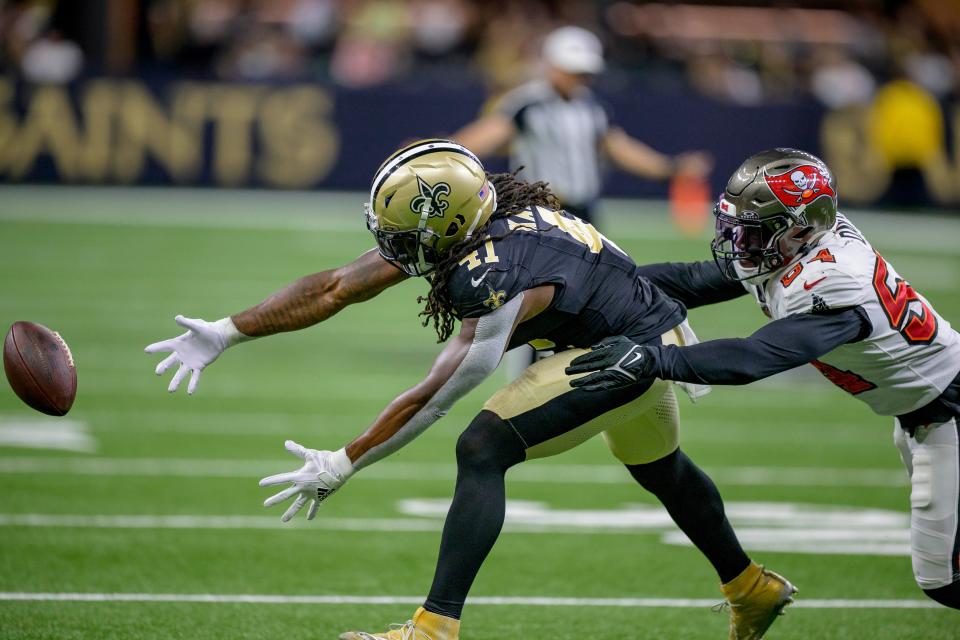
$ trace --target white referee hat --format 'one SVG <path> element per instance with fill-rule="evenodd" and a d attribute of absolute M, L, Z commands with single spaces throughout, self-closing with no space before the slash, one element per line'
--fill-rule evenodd
<path fill-rule="evenodd" d="M 547 63 L 564 71 L 577 74 L 585 73 L 592 74 L 598 73 L 604 69 L 604 63 L 602 45 L 598 37 L 588 30 L 573 26 L 567 26 L 555 30 L 546 37 L 543 47 L 543 56 Z"/>

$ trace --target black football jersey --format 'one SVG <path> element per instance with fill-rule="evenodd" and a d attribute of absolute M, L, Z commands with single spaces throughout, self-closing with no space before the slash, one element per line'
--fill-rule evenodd
<path fill-rule="evenodd" d="M 496 309 L 524 290 L 547 284 L 556 285 L 556 292 L 549 308 L 517 327 L 509 348 L 529 342 L 554 348 L 589 347 L 607 336 L 626 335 L 641 343 L 656 338 L 683 321 L 686 311 L 682 305 L 667 296 L 639 274 L 637 266 L 631 258 L 592 226 L 565 212 L 533 207 L 491 222 L 488 239 L 475 251 L 463 258 L 447 284 L 455 309 L 461 318 L 476 318 Z"/>

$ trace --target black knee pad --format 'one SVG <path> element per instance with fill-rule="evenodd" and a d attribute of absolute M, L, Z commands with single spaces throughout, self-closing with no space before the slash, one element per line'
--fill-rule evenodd
<path fill-rule="evenodd" d="M 491 469 L 503 471 L 524 459 L 525 449 L 521 440 L 509 425 L 493 412 L 484 410 L 478 414 L 459 438 L 456 447 L 456 454 L 458 465 L 461 469 Z"/>
<path fill-rule="evenodd" d="M 937 602 L 947 607 L 956 609 L 960 609 L 960 582 L 955 582 L 947 586 L 934 589 L 927 589 L 923 590 L 926 595 Z"/>

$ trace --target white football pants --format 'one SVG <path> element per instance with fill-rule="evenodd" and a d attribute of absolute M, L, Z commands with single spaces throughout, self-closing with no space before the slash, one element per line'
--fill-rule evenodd
<path fill-rule="evenodd" d="M 911 544 L 912 566 L 916 582 L 924 590 L 947 586 L 960 579 L 960 546 L 958 526 L 958 505 L 960 501 L 960 453 L 957 418 L 953 418 L 949 422 L 918 427 L 913 438 L 895 421 L 894 440 L 911 479 Z"/>

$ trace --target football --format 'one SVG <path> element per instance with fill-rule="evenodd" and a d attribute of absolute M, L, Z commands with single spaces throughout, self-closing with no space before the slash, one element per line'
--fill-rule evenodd
<path fill-rule="evenodd" d="M 12 325 L 4 340 L 3 355 L 4 370 L 10 385 L 18 397 L 35 410 L 54 416 L 63 416 L 69 411 L 75 399 L 77 387 L 77 376 L 71 351 L 59 334 L 42 325 L 24 321 L 18 321 Z"/>

